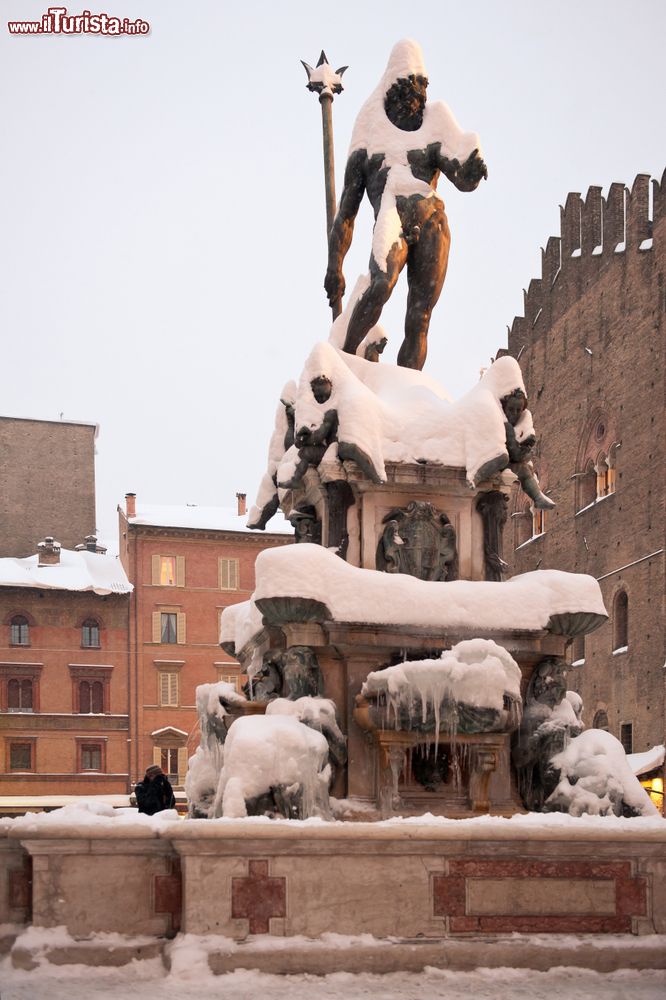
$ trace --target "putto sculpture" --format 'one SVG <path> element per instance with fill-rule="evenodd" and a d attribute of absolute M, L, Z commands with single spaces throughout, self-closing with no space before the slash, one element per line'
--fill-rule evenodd
<path fill-rule="evenodd" d="M 373 207 L 375 219 L 368 285 L 354 304 L 347 328 L 344 351 L 354 354 L 376 324 L 404 266 L 407 265 L 409 290 L 405 323 L 405 338 L 398 355 L 398 365 L 421 370 L 426 359 L 428 330 L 432 311 L 440 296 L 448 264 L 450 233 L 442 199 L 435 192 L 441 172 L 461 191 L 473 191 L 488 172 L 479 151 L 479 139 L 475 133 L 463 133 L 447 105 L 442 102 L 426 104 L 427 76 L 420 46 L 412 40 L 403 40 L 395 45 L 380 84 L 364 104 L 355 122 L 339 207 L 330 232 L 328 268 L 325 279 L 326 292 L 334 311 L 346 288 L 341 266 L 352 241 L 354 222 L 365 192 Z M 367 356 L 375 360 L 379 345 L 369 341 Z"/>

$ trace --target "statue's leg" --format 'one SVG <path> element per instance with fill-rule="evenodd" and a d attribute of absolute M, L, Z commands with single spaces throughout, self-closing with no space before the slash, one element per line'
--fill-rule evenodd
<path fill-rule="evenodd" d="M 346 353 L 354 354 L 366 335 L 379 320 L 384 305 L 389 298 L 407 258 L 407 243 L 402 239 L 394 245 L 387 258 L 387 272 L 382 272 L 372 256 L 370 260 L 370 285 L 361 296 L 355 306 L 349 321 L 344 347 Z"/>
<path fill-rule="evenodd" d="M 444 283 L 448 262 L 450 243 L 450 233 L 445 213 L 442 207 L 433 213 L 423 226 L 417 243 L 411 246 L 407 263 L 409 289 L 405 325 L 405 338 L 398 355 L 397 362 L 401 366 L 421 370 L 425 363 L 427 351 L 427 335 L 432 311 L 439 298 Z"/>

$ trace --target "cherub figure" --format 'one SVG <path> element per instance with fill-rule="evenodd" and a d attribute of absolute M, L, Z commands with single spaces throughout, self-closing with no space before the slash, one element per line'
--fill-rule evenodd
<path fill-rule="evenodd" d="M 501 399 L 501 403 L 505 416 L 506 446 L 509 457 L 508 467 L 518 479 L 522 489 L 533 501 L 535 509 L 551 509 L 555 507 L 555 503 L 542 492 L 529 457 L 536 442 L 536 437 L 532 433 L 519 442 L 515 429 L 527 408 L 527 397 L 522 389 L 517 388 L 510 394 Z"/>
<path fill-rule="evenodd" d="M 302 426 L 295 434 L 294 443 L 298 451 L 299 461 L 290 480 L 286 483 L 279 484 L 286 488 L 294 488 L 302 479 L 309 467 L 317 467 L 331 444 L 337 439 L 338 423 L 337 409 L 330 409 L 324 412 L 321 424 L 317 427 Z M 316 403 L 323 404 L 329 400 L 332 390 L 332 384 L 326 375 L 321 375 L 312 379 L 310 384 Z"/>

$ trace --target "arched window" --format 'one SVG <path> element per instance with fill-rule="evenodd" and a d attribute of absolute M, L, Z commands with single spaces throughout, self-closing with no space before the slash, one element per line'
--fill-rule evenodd
<path fill-rule="evenodd" d="M 608 716 L 606 710 L 600 710 L 595 713 L 593 721 L 593 728 L 608 731 L 609 727 Z"/>
<path fill-rule="evenodd" d="M 613 609 L 613 652 L 616 653 L 626 650 L 628 646 L 628 596 L 625 590 L 621 590 L 615 597 Z"/>
<path fill-rule="evenodd" d="M 532 524 L 532 537 L 536 537 L 545 533 L 546 518 L 545 511 L 541 509 L 533 508 L 531 512 Z"/>
<path fill-rule="evenodd" d="M 7 704 L 9 712 L 33 712 L 33 684 L 32 679 L 26 678 L 10 678 L 7 687 Z"/>
<path fill-rule="evenodd" d="M 104 710 L 104 694 L 103 683 L 100 681 L 92 681 L 82 680 L 79 685 L 79 712 L 83 714 L 103 714 Z"/>
<path fill-rule="evenodd" d="M 22 615 L 16 615 L 12 617 L 10 625 L 10 643 L 13 645 L 30 645 L 29 627 L 29 623 L 26 617 Z"/>
<path fill-rule="evenodd" d="M 94 619 L 87 619 L 82 626 L 82 646 L 88 648 L 96 648 L 100 646 L 100 629 L 98 621 Z"/>
<path fill-rule="evenodd" d="M 605 455 L 601 454 L 598 458 L 595 468 L 596 472 L 596 499 L 599 500 L 606 496 L 611 492 L 610 483 L 611 478 L 609 465 Z"/>
<path fill-rule="evenodd" d="M 591 458 L 587 464 L 584 473 L 578 476 L 578 498 L 577 509 L 581 510 L 593 503 L 596 498 L 597 484 L 597 474 Z"/>

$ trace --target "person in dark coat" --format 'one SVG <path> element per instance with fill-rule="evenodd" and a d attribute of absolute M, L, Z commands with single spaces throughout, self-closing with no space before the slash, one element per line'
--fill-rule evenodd
<path fill-rule="evenodd" d="M 175 808 L 176 802 L 172 787 L 159 765 L 151 765 L 146 770 L 144 779 L 135 786 L 135 794 L 139 813 L 153 815 L 163 810 Z"/>

